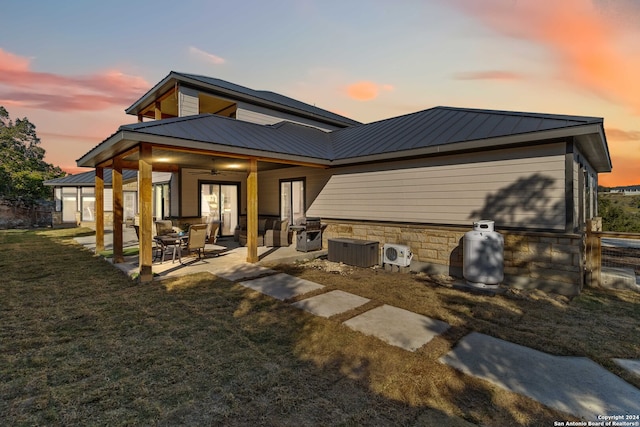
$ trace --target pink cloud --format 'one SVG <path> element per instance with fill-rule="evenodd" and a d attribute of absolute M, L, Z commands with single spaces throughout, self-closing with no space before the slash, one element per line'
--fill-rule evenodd
<path fill-rule="evenodd" d="M 565 0 L 553 3 L 553 8 L 546 2 L 535 0 L 523 0 L 516 2 L 508 2 L 501 0 L 456 0 L 456 4 L 494 30 L 507 36 L 526 40 L 543 46 L 553 53 L 559 78 L 571 84 L 633 110 L 636 114 L 640 114 L 640 85 L 635 81 L 640 73 L 640 47 L 636 44 L 628 43 L 628 35 L 623 31 L 634 31 L 636 36 L 640 35 L 639 29 L 627 25 L 621 25 L 620 16 L 632 14 L 631 6 L 625 2 L 610 3 L 610 8 L 629 8 L 628 12 L 617 10 L 617 16 L 609 10 L 591 0 Z"/>
<path fill-rule="evenodd" d="M 30 61 L 27 59 L 5 51 L 0 47 L 0 70 L 7 71 L 28 71 Z"/>
<path fill-rule="evenodd" d="M 0 49 L 0 102 L 31 108 L 58 111 L 93 110 L 101 110 L 114 106 L 125 107 L 134 101 L 151 86 L 144 79 L 138 76 L 130 76 L 116 70 L 109 70 L 96 74 L 76 76 L 67 76 L 50 73 L 37 72 L 30 69 L 30 60 Z"/>
<path fill-rule="evenodd" d="M 189 48 L 189 53 L 199 58 L 211 63 L 215 65 L 223 65 L 226 61 L 225 59 L 216 55 L 207 52 L 195 47 L 191 46 Z"/>
<path fill-rule="evenodd" d="M 386 84 L 379 84 L 374 82 L 368 81 L 360 81 L 347 86 L 345 91 L 348 96 L 353 99 L 361 101 L 369 101 L 378 97 L 381 91 L 391 91 L 394 89 L 392 85 Z"/>
<path fill-rule="evenodd" d="M 613 128 L 607 128 L 606 131 L 607 138 L 611 140 L 626 141 L 640 141 L 640 131 L 626 131 L 621 129 Z"/>
<path fill-rule="evenodd" d="M 519 80 L 524 77 L 520 74 L 508 71 L 492 70 L 487 71 L 469 72 L 463 72 L 455 74 L 454 78 L 458 80 Z"/>

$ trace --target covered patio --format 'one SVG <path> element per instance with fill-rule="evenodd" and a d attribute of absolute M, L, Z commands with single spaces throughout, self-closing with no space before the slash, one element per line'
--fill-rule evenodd
<path fill-rule="evenodd" d="M 254 263 L 247 263 L 248 247 L 239 245 L 233 238 L 228 237 L 220 239 L 216 244 L 207 244 L 202 258 L 199 259 L 196 255 L 184 256 L 182 264 L 177 260 L 173 261 L 169 254 L 163 263 L 160 259 L 152 260 L 153 274 L 156 279 L 162 279 L 203 272 L 218 274 L 232 268 L 237 271 L 253 268 L 251 266 L 269 265 L 298 262 L 317 258 L 327 255 L 327 250 L 300 252 L 295 249 L 295 245 L 274 248 L 261 246 L 257 248 L 258 261 Z M 115 262 L 115 257 L 109 258 L 119 270 L 132 277 L 139 272 L 140 264 L 138 255 L 127 256 L 123 255 L 120 261 Z M 132 227 L 124 227 L 122 231 L 122 243 L 125 254 L 127 249 L 138 247 L 138 240 Z M 96 236 L 90 235 L 75 238 L 75 241 L 92 251 L 101 252 L 97 250 L 97 229 Z M 114 244 L 115 237 L 114 230 L 106 229 L 103 233 L 103 250 L 115 250 Z"/>
<path fill-rule="evenodd" d="M 104 168 L 112 169 L 113 209 L 113 260 L 115 264 L 123 263 L 123 200 L 122 177 L 123 170 L 138 170 L 138 203 L 140 248 L 138 260 L 140 282 L 150 282 L 153 278 L 154 270 L 152 245 L 153 239 L 152 172 L 174 172 L 178 180 L 177 187 L 181 189 L 181 171 L 185 169 L 209 170 L 214 163 L 217 169 L 234 173 L 240 183 L 246 190 L 246 251 L 245 262 L 255 263 L 259 262 L 258 237 L 258 215 L 260 211 L 258 196 L 259 175 L 261 171 L 297 166 L 327 168 L 326 162 L 311 163 L 306 155 L 279 154 L 273 150 L 274 143 L 281 145 L 283 141 L 273 141 L 277 136 L 270 128 L 208 115 L 202 115 L 184 119 L 170 119 L 153 122 L 121 126 L 119 130 L 78 160 L 78 166 L 96 168 L 95 196 L 96 216 L 96 252 L 104 251 L 105 245 L 104 197 Z M 198 203 L 195 195 L 179 194 L 181 206 L 189 200 Z M 232 133 L 224 133 L 224 126 L 230 126 Z M 181 126 L 183 120 L 189 120 L 189 127 Z"/>

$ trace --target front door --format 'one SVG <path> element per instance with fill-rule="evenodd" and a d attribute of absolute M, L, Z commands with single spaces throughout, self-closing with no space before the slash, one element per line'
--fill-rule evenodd
<path fill-rule="evenodd" d="M 201 182 L 200 187 L 200 196 L 201 216 L 207 218 L 207 221 L 216 221 L 220 222 L 220 236 L 232 236 L 238 222 L 239 210 L 239 184 L 233 183 Z"/>

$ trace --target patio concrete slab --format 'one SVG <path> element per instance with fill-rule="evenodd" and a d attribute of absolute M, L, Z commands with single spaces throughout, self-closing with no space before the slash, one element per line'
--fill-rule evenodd
<path fill-rule="evenodd" d="M 291 305 L 309 312 L 315 315 L 328 318 L 334 315 L 342 313 L 360 306 L 370 301 L 369 299 L 339 290 L 335 290 L 330 292 L 302 300 Z"/>
<path fill-rule="evenodd" d="M 613 359 L 615 363 L 622 367 L 624 369 L 638 376 L 640 376 L 640 359 Z"/>
<path fill-rule="evenodd" d="M 298 296 L 315 290 L 324 288 L 324 286 L 307 280 L 302 279 L 283 273 L 273 275 L 246 281 L 239 282 L 240 285 L 247 287 L 280 300 L 284 300 Z"/>
<path fill-rule="evenodd" d="M 598 415 L 640 414 L 640 391 L 594 362 L 587 358 L 555 356 L 475 332 L 463 338 L 451 352 L 441 358 L 441 362 L 449 365 L 465 373 L 488 381 L 502 388 L 531 398 L 545 405 L 590 421 L 597 421 Z"/>
<path fill-rule="evenodd" d="M 445 322 L 440 321 L 399 308 L 387 305 L 383 305 L 345 321 L 344 324 L 355 330 L 370 336 L 374 336 L 392 345 L 400 347 L 409 351 L 415 351 L 435 337 L 448 329 L 449 325 Z"/>
<path fill-rule="evenodd" d="M 233 265 L 222 269 L 218 269 L 213 272 L 216 276 L 235 282 L 243 280 L 257 278 L 257 277 L 269 274 L 275 274 L 275 271 L 255 264 L 251 264 L 243 263 L 244 264 Z"/>

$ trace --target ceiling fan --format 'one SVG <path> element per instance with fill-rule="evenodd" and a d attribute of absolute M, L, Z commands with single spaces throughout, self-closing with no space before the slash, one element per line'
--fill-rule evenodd
<path fill-rule="evenodd" d="M 211 168 L 208 173 L 213 176 L 216 175 L 220 174 L 221 172 L 219 169 L 215 168 L 215 164 L 216 160 L 212 158 L 212 162 L 214 167 Z M 199 175 L 206 174 L 206 172 L 196 171 L 191 171 L 188 173 L 192 174 L 196 174 Z"/>

